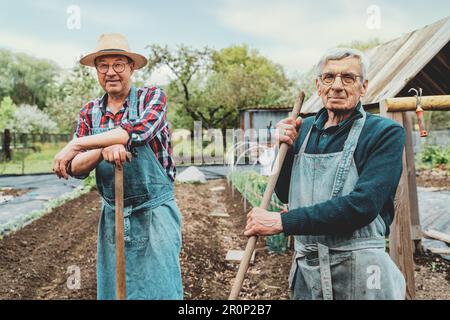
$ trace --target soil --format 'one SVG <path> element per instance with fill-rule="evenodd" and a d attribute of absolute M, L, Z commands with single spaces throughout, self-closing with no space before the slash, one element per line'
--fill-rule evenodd
<path fill-rule="evenodd" d="M 50 213 L 0 241 L 0 299 L 93 299 L 96 295 L 95 257 L 96 253 L 96 237 L 99 206 L 99 198 L 96 192 L 90 192 L 55 209 Z M 66 285 L 68 277 L 67 271 L 69 267 L 74 265 L 80 267 L 81 277 L 81 290 L 69 290 Z"/>
<path fill-rule="evenodd" d="M 99 198 L 97 192 L 93 191 L 65 204 L 38 220 L 0 241 L 0 299 L 96 299 L 96 277 L 95 268 L 97 227 L 99 212 Z M 242 235 L 246 218 L 242 199 L 236 191 L 234 197 L 225 180 L 214 180 L 204 184 L 177 184 L 175 188 L 177 203 L 183 216 L 183 246 L 181 254 L 181 262 L 185 294 L 185 299 L 226 299 L 237 271 L 238 263 L 226 262 L 224 257 L 229 249 L 244 250 L 248 238 Z M 258 241 L 255 261 L 250 266 L 241 293 L 241 299 L 288 299 L 287 278 L 291 262 L 292 250 L 285 253 L 270 253 L 265 246 L 264 237 Z M 418 299 L 450 299 L 450 263 L 434 255 L 421 255 L 416 258 L 416 283 Z M 80 289 L 68 289 L 72 266 L 79 267 L 81 279 Z M 211 212 L 229 213 L 229 218 L 220 218 L 209 216 Z M 224 191 L 213 191 L 209 189 L 223 187 Z"/>
<path fill-rule="evenodd" d="M 445 170 L 435 169 L 422 169 L 416 171 L 416 182 L 418 186 L 425 187 L 430 187 L 435 188 L 441 190 L 450 190 L 450 177 L 449 173 Z"/>

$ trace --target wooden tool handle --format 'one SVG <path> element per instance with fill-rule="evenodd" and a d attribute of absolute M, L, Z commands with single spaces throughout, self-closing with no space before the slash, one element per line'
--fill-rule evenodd
<path fill-rule="evenodd" d="M 116 239 L 116 296 L 117 300 L 126 300 L 126 290 L 125 267 L 124 240 L 124 211 L 123 188 L 123 167 L 115 166 L 115 217 Z"/>
<path fill-rule="evenodd" d="M 233 284 L 229 299 L 230 300 L 236 300 L 238 297 L 241 290 L 245 275 L 249 266 L 250 261 L 257 242 L 258 236 L 251 236 L 248 240 L 244 254 L 239 267 L 237 275 Z M 272 173 L 269 177 L 268 183 L 261 203 L 260 208 L 267 209 L 269 206 L 281 169 L 283 163 L 289 148 L 288 144 L 282 143 L 275 161 Z M 291 118 L 296 119 L 300 113 L 305 96 L 303 91 L 298 95 L 292 113 L 290 114 Z"/>

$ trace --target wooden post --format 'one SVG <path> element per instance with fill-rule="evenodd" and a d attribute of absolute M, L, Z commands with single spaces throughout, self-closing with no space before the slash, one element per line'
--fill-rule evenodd
<path fill-rule="evenodd" d="M 411 233 L 410 199 L 409 190 L 406 154 L 404 150 L 403 155 L 403 170 L 397 190 L 395 200 L 395 216 L 391 226 L 389 241 L 389 249 L 390 255 L 405 277 L 406 281 L 406 299 L 415 299 L 415 290 L 414 267 Z M 402 112 L 387 112 L 385 100 L 380 103 L 380 115 L 390 118 L 404 126 L 404 124 Z"/>

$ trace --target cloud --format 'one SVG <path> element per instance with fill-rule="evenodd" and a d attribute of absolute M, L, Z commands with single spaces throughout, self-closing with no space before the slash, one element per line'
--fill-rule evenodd
<path fill-rule="evenodd" d="M 78 59 L 81 52 L 86 52 L 87 50 L 72 43 L 59 41 L 52 43 L 47 40 L 43 40 L 35 36 L 29 36 L 0 31 L 0 46 L 9 49 L 13 51 L 26 53 L 39 58 L 49 59 L 54 61 L 64 68 L 71 68 Z"/>
<path fill-rule="evenodd" d="M 95 27 L 112 31 L 116 31 L 119 29 L 126 29 L 135 28 L 137 23 L 144 22 L 148 25 L 152 23 L 152 19 L 147 18 L 150 17 L 141 4 L 132 6 L 125 5 L 122 1 L 116 2 L 98 3 L 91 1 L 78 1 L 78 3 L 72 3 L 68 4 L 63 2 L 51 0 L 39 0 L 34 3 L 34 5 L 38 10 L 45 11 L 45 15 L 54 14 L 69 16 L 67 9 L 71 6 L 77 6 L 80 10 L 81 22 L 82 28 L 85 26 Z"/>
<path fill-rule="evenodd" d="M 381 29 L 370 29 L 367 24 L 370 17 L 367 10 L 372 5 L 371 1 L 361 1 L 341 0 L 325 2 L 321 1 L 271 1 L 251 0 L 247 1 L 229 0 L 224 0 L 220 9 L 217 14 L 219 19 L 223 25 L 237 32 L 259 39 L 263 44 L 258 46 L 261 52 L 288 69 L 305 71 L 315 64 L 322 54 L 329 48 L 356 40 L 366 40 L 376 37 L 387 40 L 400 36 L 410 24 L 410 17 L 403 12 L 386 4 L 379 5 L 381 22 Z"/>

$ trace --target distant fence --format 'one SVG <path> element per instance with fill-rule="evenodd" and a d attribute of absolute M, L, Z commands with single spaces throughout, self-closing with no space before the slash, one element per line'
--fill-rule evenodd
<path fill-rule="evenodd" d="M 72 135 L 68 134 L 36 134 L 12 133 L 5 130 L 0 136 L 0 175 L 9 174 L 21 174 L 44 173 L 50 173 L 52 168 L 52 163 L 54 155 L 62 148 L 62 146 L 71 140 Z"/>
<path fill-rule="evenodd" d="M 193 143 L 189 144 L 181 151 L 179 145 L 175 145 L 173 149 L 173 157 L 176 164 L 180 166 L 199 165 L 226 165 L 233 164 L 246 165 L 259 163 L 260 156 L 268 149 L 268 145 L 267 141 L 260 141 L 258 137 L 252 140 L 247 137 L 241 141 L 234 139 L 232 144 L 229 144 L 220 142 L 216 145 L 213 143 L 207 146 L 197 146 Z M 187 151 L 187 154 L 183 153 Z"/>
<path fill-rule="evenodd" d="M 10 133 L 10 148 L 14 150 L 21 149 L 32 148 L 35 144 L 40 143 L 55 143 L 55 144 L 63 142 L 69 142 L 72 138 L 72 134 L 40 134 L 18 133 Z M 0 149 L 3 149 L 5 137 L 4 132 L 0 136 Z"/>

